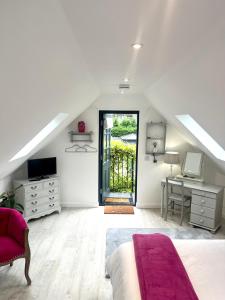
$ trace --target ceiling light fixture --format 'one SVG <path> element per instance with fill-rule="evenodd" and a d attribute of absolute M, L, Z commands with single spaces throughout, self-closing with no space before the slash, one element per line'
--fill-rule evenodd
<path fill-rule="evenodd" d="M 132 47 L 136 50 L 138 50 L 143 47 L 143 44 L 138 43 L 134 43 L 133 45 L 132 43 Z"/>
<path fill-rule="evenodd" d="M 124 78 L 124 82 L 128 82 L 130 80 L 128 78 Z"/>

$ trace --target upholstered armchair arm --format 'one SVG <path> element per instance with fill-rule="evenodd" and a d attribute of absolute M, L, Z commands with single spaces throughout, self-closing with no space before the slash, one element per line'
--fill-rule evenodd
<path fill-rule="evenodd" d="M 8 234 L 14 239 L 23 247 L 25 247 L 25 232 L 28 227 L 22 215 L 18 211 L 14 210 L 12 210 L 10 214 L 8 226 Z"/>

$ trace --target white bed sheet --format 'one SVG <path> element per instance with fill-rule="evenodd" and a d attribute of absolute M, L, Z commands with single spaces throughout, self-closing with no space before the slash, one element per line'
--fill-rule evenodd
<path fill-rule="evenodd" d="M 195 290 L 200 300 L 225 300 L 225 240 L 172 240 L 175 246 L 183 263 Z M 141 300 L 138 280 L 134 253 L 133 242 L 129 242 L 121 245 L 107 260 L 106 265 L 106 269 L 111 281 L 113 289 L 113 300 Z"/>

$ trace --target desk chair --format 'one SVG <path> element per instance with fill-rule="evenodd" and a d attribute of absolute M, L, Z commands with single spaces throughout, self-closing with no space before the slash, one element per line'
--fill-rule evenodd
<path fill-rule="evenodd" d="M 182 225 L 184 214 L 184 209 L 186 208 L 190 208 L 191 204 L 191 196 L 186 196 L 184 193 L 184 182 L 181 180 L 176 179 L 172 177 L 167 177 L 166 180 L 166 205 L 165 220 L 167 220 L 167 215 L 169 210 L 171 210 L 173 214 L 175 210 L 175 205 L 177 205 L 181 207 L 181 212 L 180 223 L 181 227 Z M 178 191 L 174 191 L 174 189 L 175 185 Z"/>

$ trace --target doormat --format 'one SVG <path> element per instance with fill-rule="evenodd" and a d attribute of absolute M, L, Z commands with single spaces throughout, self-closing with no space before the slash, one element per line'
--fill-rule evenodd
<path fill-rule="evenodd" d="M 104 209 L 104 214 L 134 214 L 134 211 L 133 206 L 117 206 L 113 205 L 115 206 L 105 206 Z"/>
<path fill-rule="evenodd" d="M 105 198 L 104 201 L 106 203 L 123 203 L 130 204 L 130 202 L 128 198 Z"/>

